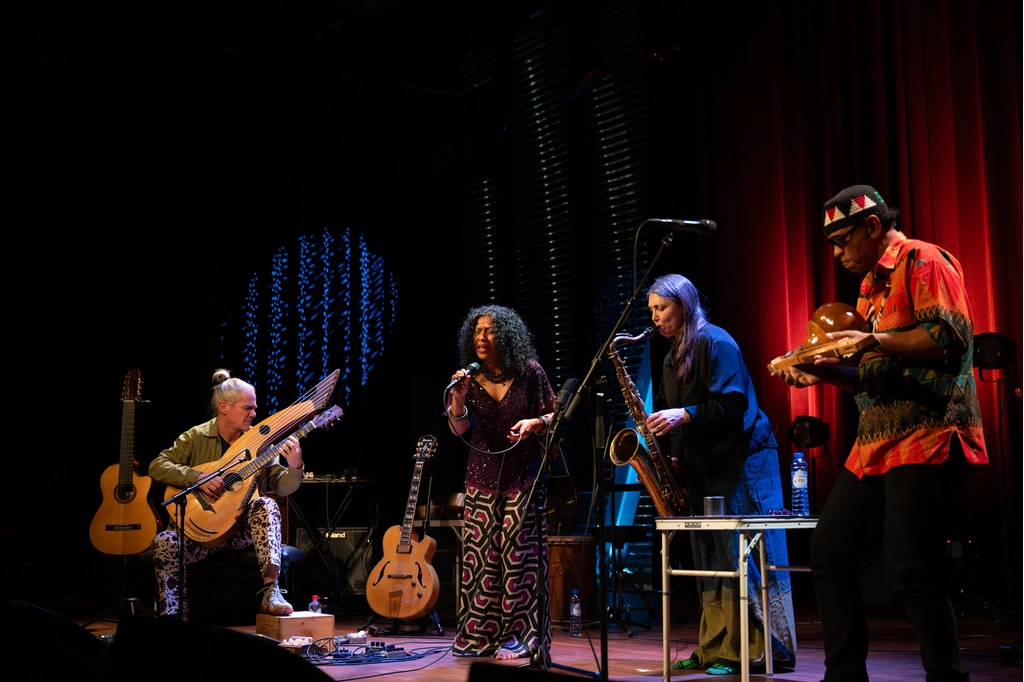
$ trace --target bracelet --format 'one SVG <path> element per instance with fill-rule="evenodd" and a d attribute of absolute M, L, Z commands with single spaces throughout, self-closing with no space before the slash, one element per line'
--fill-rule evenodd
<path fill-rule="evenodd" d="M 550 421 L 551 417 L 548 415 L 543 415 L 537 418 L 542 422 L 543 427 L 540 433 L 546 433 L 550 426 Z"/>
<path fill-rule="evenodd" d="M 465 421 L 468 417 L 468 406 L 464 406 L 464 413 L 460 416 L 455 416 L 451 411 L 451 404 L 445 409 L 451 421 L 456 422 L 460 422 Z"/>

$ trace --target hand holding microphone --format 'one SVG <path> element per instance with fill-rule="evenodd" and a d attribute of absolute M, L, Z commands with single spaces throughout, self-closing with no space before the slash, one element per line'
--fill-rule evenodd
<path fill-rule="evenodd" d="M 457 385 L 461 384 L 466 377 L 477 374 L 481 369 L 480 363 L 474 362 L 469 364 L 466 368 L 458 370 L 453 376 L 452 381 L 446 386 L 445 391 L 451 389 Z"/>

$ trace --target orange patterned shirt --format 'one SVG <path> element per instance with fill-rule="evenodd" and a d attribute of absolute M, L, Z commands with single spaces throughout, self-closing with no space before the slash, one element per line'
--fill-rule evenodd
<path fill-rule="evenodd" d="M 859 477 L 882 474 L 894 467 L 907 464 L 939 464 L 947 458 L 954 438 L 960 438 L 967 461 L 976 464 L 988 463 L 973 370 L 973 323 L 960 264 L 950 253 L 930 243 L 908 239 L 898 231 L 871 272 L 862 281 L 857 308 L 876 332 L 900 332 L 919 327 L 927 331 L 944 353 L 940 358 L 884 357 L 877 353 L 866 353 L 859 363 L 856 402 L 860 415 L 856 441 L 845 466 Z"/>

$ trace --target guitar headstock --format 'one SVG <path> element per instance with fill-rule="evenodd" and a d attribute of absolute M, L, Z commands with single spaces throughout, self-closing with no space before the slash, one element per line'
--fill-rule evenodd
<path fill-rule="evenodd" d="M 122 401 L 135 401 L 139 399 L 141 392 L 141 376 L 138 369 L 131 369 L 125 376 L 122 393 Z"/>
<path fill-rule="evenodd" d="M 314 428 L 322 428 L 329 425 L 344 415 L 342 409 L 338 406 L 332 406 L 331 408 L 315 416 L 311 421 Z"/>
<path fill-rule="evenodd" d="M 417 444 L 417 450 L 413 458 L 418 462 L 421 462 L 433 456 L 436 446 L 436 440 L 434 436 L 428 434 L 421 437 Z"/>

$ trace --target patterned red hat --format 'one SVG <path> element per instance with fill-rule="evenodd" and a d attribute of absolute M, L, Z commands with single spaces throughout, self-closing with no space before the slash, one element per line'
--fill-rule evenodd
<path fill-rule="evenodd" d="M 859 225 L 871 215 L 880 213 L 885 202 L 879 192 L 869 185 L 855 185 L 843 190 L 825 204 L 823 208 L 823 228 L 826 236 L 846 227 Z"/>

